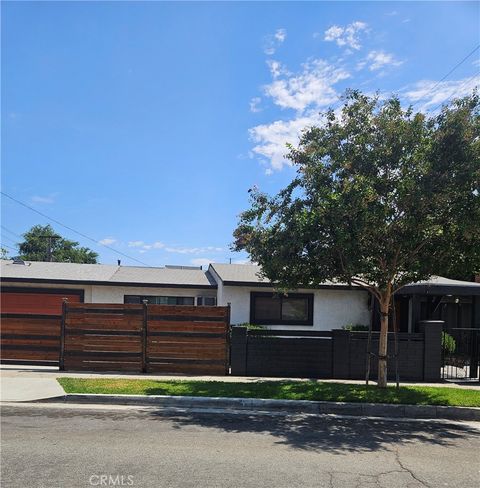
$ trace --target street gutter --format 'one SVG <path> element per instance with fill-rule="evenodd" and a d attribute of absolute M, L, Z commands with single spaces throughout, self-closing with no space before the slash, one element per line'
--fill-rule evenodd
<path fill-rule="evenodd" d="M 63 403 L 153 406 L 169 408 L 173 407 L 180 408 L 230 409 L 269 412 L 285 412 L 297 414 L 332 414 L 365 417 L 386 417 L 420 419 L 439 419 L 480 421 L 480 408 L 447 406 L 364 403 L 318 401 L 240 398 L 180 396 L 144 395 L 76 394 L 67 394 L 63 396 L 38 401 L 43 403 L 64 401 Z"/>

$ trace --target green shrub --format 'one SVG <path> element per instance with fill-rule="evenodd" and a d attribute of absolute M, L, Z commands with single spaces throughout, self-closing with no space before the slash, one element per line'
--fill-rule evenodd
<path fill-rule="evenodd" d="M 265 328 L 265 327 L 258 325 L 247 323 L 242 323 L 238 324 L 234 324 L 233 327 L 245 327 L 249 330 L 264 330 Z"/>
<path fill-rule="evenodd" d="M 342 327 L 343 330 L 354 331 L 367 331 L 369 330 L 369 326 L 361 324 L 347 324 Z"/>
<path fill-rule="evenodd" d="M 456 342 L 454 338 L 449 334 L 446 332 L 442 332 L 442 348 L 445 354 L 450 354 L 450 355 L 454 353 L 456 349 Z"/>

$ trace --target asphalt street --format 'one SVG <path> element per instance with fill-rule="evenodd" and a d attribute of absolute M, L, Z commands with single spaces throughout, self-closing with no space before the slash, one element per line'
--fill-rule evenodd
<path fill-rule="evenodd" d="M 270 487 L 387 488 L 443 487 L 476 488 L 480 486 L 480 424 L 434 421 L 405 421 L 312 416 L 265 415 L 226 412 L 167 411 L 152 407 L 107 407 L 46 405 L 30 406 L 7 405 L 2 408 L 1 484 L 3 488 L 122 486 L 145 487 Z"/>

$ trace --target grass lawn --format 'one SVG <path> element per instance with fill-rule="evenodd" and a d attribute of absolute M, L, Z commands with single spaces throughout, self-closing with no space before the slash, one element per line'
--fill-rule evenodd
<path fill-rule="evenodd" d="M 327 383 L 308 381 L 260 381 L 253 383 L 239 383 L 215 381 L 200 381 L 178 380 L 166 381 L 127 379 L 89 379 L 64 377 L 57 379 L 67 393 L 120 394 L 195 396 L 258 398 L 269 399 L 304 400 L 358 402 L 425 405 L 471 406 L 480 407 L 480 391 L 445 387 L 402 386 L 398 389 L 391 387 L 380 389 L 373 385 L 368 387 L 359 384 Z"/>

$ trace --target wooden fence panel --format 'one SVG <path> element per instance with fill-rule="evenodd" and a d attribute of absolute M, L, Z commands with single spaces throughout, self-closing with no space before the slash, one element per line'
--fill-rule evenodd
<path fill-rule="evenodd" d="M 229 347 L 228 343 L 229 331 L 229 309 L 225 307 L 199 307 L 160 305 L 81 304 L 67 304 L 64 320 L 65 341 L 63 366 L 65 370 L 122 371 L 223 375 L 228 373 Z"/>
<path fill-rule="evenodd" d="M 75 371 L 119 371 L 142 372 L 142 331 L 144 326 L 142 305 L 100 304 L 67 304 L 64 319 L 64 344 L 63 364 L 64 370 Z"/>
<path fill-rule="evenodd" d="M 149 305 L 147 319 L 147 370 L 151 372 L 223 375 L 228 374 L 228 359 L 229 308 L 225 307 L 199 307 L 156 305 Z"/>
<path fill-rule="evenodd" d="M 61 316 L 55 315 L 23 314 L 11 313 L 3 313 L 1 316 L 1 333 L 0 338 L 2 362 L 9 362 L 35 364 L 58 365 L 60 347 L 60 336 Z"/>

